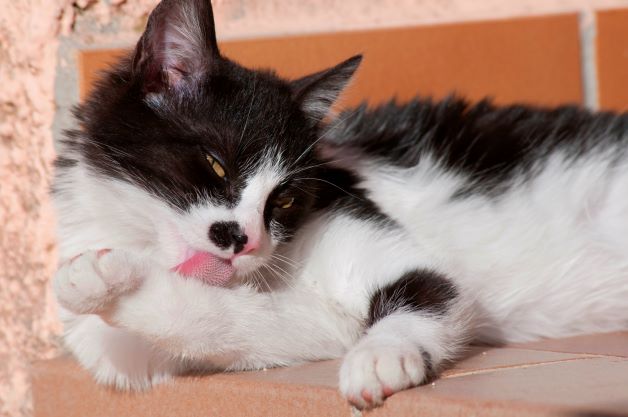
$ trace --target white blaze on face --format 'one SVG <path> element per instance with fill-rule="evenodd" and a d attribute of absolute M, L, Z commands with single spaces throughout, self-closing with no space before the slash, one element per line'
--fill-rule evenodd
<path fill-rule="evenodd" d="M 176 222 L 179 236 L 185 242 L 181 251 L 189 254 L 189 249 L 209 252 L 225 259 L 231 259 L 238 272 L 244 274 L 256 269 L 265 262 L 272 253 L 276 244 L 265 225 L 264 218 L 264 210 L 269 196 L 285 177 L 285 170 L 278 165 L 270 162 L 260 165 L 247 179 L 246 184 L 242 190 L 237 205 L 232 208 L 224 206 L 216 206 L 209 202 L 193 207 L 183 218 L 179 218 Z M 210 240 L 208 235 L 211 225 L 217 222 L 236 222 L 243 230 L 247 236 L 248 240 L 242 252 L 234 255 L 232 246 L 226 249 L 219 248 Z"/>
<path fill-rule="evenodd" d="M 284 171 L 272 165 L 265 165 L 251 176 L 242 192 L 240 200 L 233 211 L 235 220 L 244 230 L 248 238 L 247 246 L 255 246 L 263 251 L 264 247 L 270 245 L 270 236 L 265 227 L 264 220 L 264 211 L 268 197 L 271 193 L 280 183 L 284 177 Z"/>

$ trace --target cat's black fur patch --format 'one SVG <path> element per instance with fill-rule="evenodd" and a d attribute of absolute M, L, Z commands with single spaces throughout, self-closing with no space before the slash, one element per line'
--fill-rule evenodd
<path fill-rule="evenodd" d="M 499 107 L 486 100 L 473 105 L 455 96 L 441 101 L 416 99 L 402 106 L 392 102 L 370 110 L 365 105 L 341 114 L 326 135 L 331 144 L 346 146 L 399 167 L 413 167 L 428 155 L 454 173 L 467 178 L 466 184 L 460 189 L 455 197 L 461 197 L 478 192 L 489 195 L 498 195 L 512 184 L 514 179 L 521 181 L 531 178 L 548 157 L 560 150 L 573 160 L 598 149 L 602 151 L 619 142 L 628 144 L 628 116 L 609 113 L 593 113 L 575 106 L 567 106 L 551 109 L 520 105 Z"/>
<path fill-rule="evenodd" d="M 355 194 L 351 196 L 347 196 L 337 199 L 330 208 L 336 211 L 340 211 L 357 219 L 378 223 L 379 227 L 388 226 L 395 226 L 397 223 L 381 211 L 381 210 L 372 200 L 368 199 L 361 189 L 357 188 L 352 190 Z"/>
<path fill-rule="evenodd" d="M 326 168 L 320 172 L 321 190 L 318 197 L 316 208 L 322 208 L 340 211 L 358 219 L 378 222 L 381 226 L 387 223 L 394 224 L 393 220 L 383 213 L 380 209 L 373 201 L 368 198 L 364 189 L 359 186 L 360 180 L 356 174 L 340 168 Z"/>
<path fill-rule="evenodd" d="M 404 274 L 396 281 L 376 291 L 371 298 L 368 319 L 369 326 L 381 319 L 399 310 L 408 311 L 418 311 L 435 314 L 443 314 L 447 311 L 449 303 L 457 297 L 458 293 L 451 281 L 444 276 L 431 270 L 415 270 Z"/>
<path fill-rule="evenodd" d="M 326 113 L 358 67 L 362 57 L 355 56 L 333 67 L 294 81 L 282 80 L 271 71 L 247 69 L 221 55 L 217 46 L 211 5 L 208 0 L 163 0 L 151 14 L 145 31 L 133 52 L 102 75 L 89 98 L 74 111 L 80 127 L 67 133 L 63 145 L 68 155 L 77 155 L 95 175 L 131 183 L 142 188 L 180 211 L 186 211 L 196 204 L 208 202 L 232 208 L 237 205 L 248 179 L 263 166 L 272 166 L 286 181 L 270 194 L 264 212 L 266 226 L 275 221 L 284 238 L 291 237 L 315 204 L 320 206 L 319 195 L 324 200 L 329 181 L 319 177 L 325 173 L 323 160 L 317 156 L 314 146 L 321 134 L 320 118 Z M 272 201 L 283 196 L 294 198 L 295 204 L 288 210 L 278 210 Z M 219 176 L 208 161 L 208 155 L 225 170 Z M 66 160 L 59 159 L 56 166 L 61 169 L 73 168 Z"/>
<path fill-rule="evenodd" d="M 206 197 L 234 207 L 239 200 L 240 192 L 250 174 L 262 163 L 268 151 L 281 152 L 287 165 L 295 162 L 301 155 L 300 166 L 318 163 L 311 152 L 302 153 L 315 138 L 316 131 L 305 127 L 309 125 L 292 100 L 291 92 L 286 84 L 268 72 L 246 70 L 223 58 L 214 68 L 211 76 L 198 87 L 205 92 L 178 106 L 162 97 L 163 103 L 147 103 L 143 98 L 141 77 L 134 77 L 127 59 L 101 81 L 95 94 L 75 112 L 84 129 L 84 134 L 76 132 L 66 140 L 66 144 L 79 151 L 99 174 L 135 183 L 162 197 L 176 207 L 184 209 Z M 205 158 L 208 152 L 221 161 L 226 173 L 227 182 L 216 176 Z"/>

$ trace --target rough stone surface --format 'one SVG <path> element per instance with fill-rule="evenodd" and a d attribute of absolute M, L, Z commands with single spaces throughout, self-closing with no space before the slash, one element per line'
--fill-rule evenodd
<path fill-rule="evenodd" d="M 53 270 L 55 257 L 50 205 L 47 193 L 50 175 L 50 163 L 53 157 L 50 126 L 54 112 L 52 92 L 54 76 L 57 36 L 63 23 L 59 18 L 70 1 L 33 0 L 25 2 L 2 1 L 0 17 L 0 160 L 0 321 L 0 405 L 3 415 L 26 415 L 30 408 L 29 402 L 28 361 L 35 358 L 50 355 L 55 348 L 54 335 L 58 328 L 49 309 L 50 303 L 46 284 Z"/>
<path fill-rule="evenodd" d="M 58 349 L 57 337 L 60 331 L 48 285 L 56 264 L 53 219 L 48 194 L 54 150 L 51 127 L 55 116 L 55 78 L 57 70 L 70 67 L 73 63 L 66 59 L 57 60 L 59 44 L 68 43 L 74 48 L 130 45 L 138 36 L 156 0 L 0 0 L 0 213 L 0 416 L 27 416 L 31 413 L 28 365 L 33 359 L 52 356 Z M 291 33 L 316 32 L 421 24 L 534 14 L 583 11 L 599 8 L 627 6 L 626 0 L 521 0 L 514 2 L 496 0 L 214 0 L 219 37 L 223 39 L 281 35 Z M 57 85 L 57 91 L 75 86 Z"/>
<path fill-rule="evenodd" d="M 58 336 L 60 332 L 48 283 L 55 269 L 56 260 L 53 217 L 48 192 L 54 155 L 51 127 L 55 111 L 54 84 L 57 61 L 57 50 L 60 36 L 72 34 L 76 19 L 83 13 L 90 13 L 102 20 L 109 15 L 101 10 L 117 10 L 115 5 L 85 1 L 49 0 L 2 1 L 0 7 L 0 132 L 0 314 L 0 416 L 27 416 L 31 414 L 29 375 L 29 363 L 34 359 L 53 356 L 58 350 Z M 133 12 L 140 2 L 133 2 Z"/>

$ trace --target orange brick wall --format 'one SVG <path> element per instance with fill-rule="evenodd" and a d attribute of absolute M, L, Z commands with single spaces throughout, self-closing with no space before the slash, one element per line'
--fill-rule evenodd
<path fill-rule="evenodd" d="M 274 68 L 284 77 L 295 78 L 334 64 L 357 53 L 364 53 L 364 60 L 356 81 L 343 102 L 349 106 L 366 99 L 372 103 L 382 102 L 395 96 L 404 101 L 418 94 L 440 97 L 454 91 L 474 99 L 491 96 L 501 103 L 520 101 L 553 105 L 562 102 L 582 102 L 578 24 L 577 14 L 555 16 L 396 29 L 366 31 L 229 42 L 221 44 L 223 54 L 247 66 Z M 122 51 L 87 51 L 81 57 L 82 92 L 88 92 L 94 77 L 94 71 L 113 59 Z"/>
<path fill-rule="evenodd" d="M 344 105 L 352 105 L 365 100 L 376 104 L 394 97 L 404 101 L 416 95 L 440 97 L 455 92 L 475 100 L 488 96 L 500 103 L 522 102 L 546 105 L 565 103 L 583 103 L 583 83 L 581 45 L 578 14 L 558 15 L 395 29 L 388 29 L 224 42 L 220 45 L 224 54 L 249 67 L 275 68 L 283 77 L 294 78 L 336 63 L 356 53 L 363 53 L 365 58 L 357 79 L 344 101 Z M 601 109 L 628 110 L 628 87 L 622 88 L 628 74 L 628 10 L 599 11 L 596 15 L 598 35 L 595 42 L 597 56 L 598 92 Z M 122 50 L 82 51 L 80 61 L 81 96 L 87 94 L 98 70 L 110 63 Z"/>
<path fill-rule="evenodd" d="M 628 9 L 620 9 L 597 12 L 597 25 L 598 29 L 597 40 L 597 61 L 600 105 L 602 109 L 628 111 Z"/>

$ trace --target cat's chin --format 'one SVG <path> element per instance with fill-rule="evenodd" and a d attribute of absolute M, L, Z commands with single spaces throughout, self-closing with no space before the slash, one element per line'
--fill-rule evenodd
<path fill-rule="evenodd" d="M 235 275 L 239 277 L 244 277 L 252 273 L 262 267 L 268 261 L 265 257 L 257 255 L 250 255 L 246 254 L 237 257 L 233 259 L 232 264 L 235 269 Z"/>

